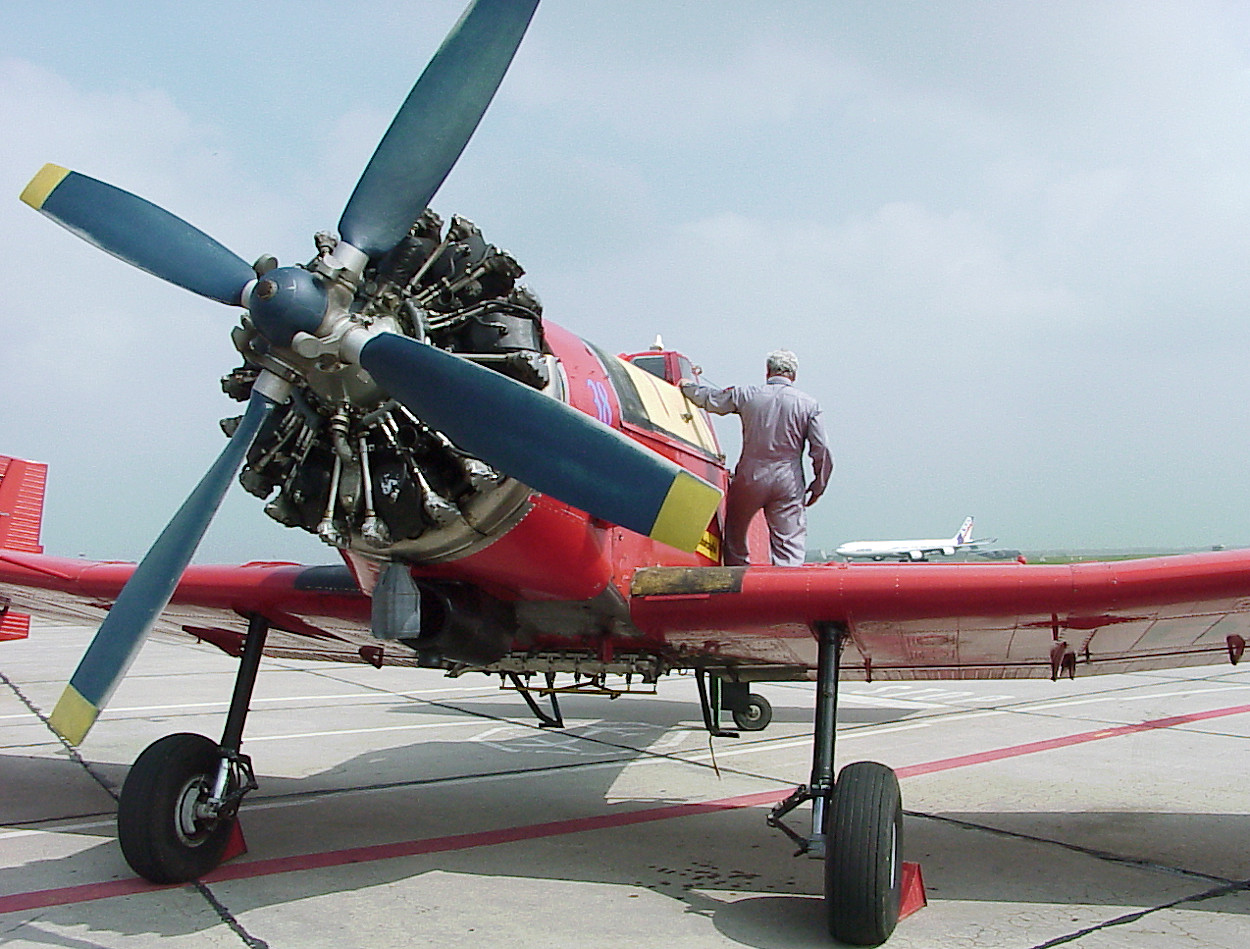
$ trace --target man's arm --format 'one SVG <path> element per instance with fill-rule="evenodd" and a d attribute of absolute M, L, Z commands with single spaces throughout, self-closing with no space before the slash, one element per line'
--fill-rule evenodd
<path fill-rule="evenodd" d="M 719 389 L 697 383 L 692 380 L 683 378 L 679 382 L 679 386 L 687 399 L 697 406 L 715 414 L 724 415 L 733 413 L 738 410 L 737 392 L 735 388 Z"/>
<path fill-rule="evenodd" d="M 807 433 L 808 450 L 813 472 L 813 480 L 806 487 L 804 504 L 809 507 L 816 502 L 824 492 L 835 467 L 835 460 L 828 446 L 819 408 L 809 419 Z"/>

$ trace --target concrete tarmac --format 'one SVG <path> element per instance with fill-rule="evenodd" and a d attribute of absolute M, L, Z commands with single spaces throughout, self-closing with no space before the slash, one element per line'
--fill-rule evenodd
<path fill-rule="evenodd" d="M 116 796 L 130 763 L 148 743 L 175 731 L 220 735 L 236 662 L 207 645 L 150 641 L 81 750 L 69 751 L 44 723 L 93 630 L 38 625 L 27 641 L 0 644 L 0 945 L 18 947 L 440 946 L 749 947 L 776 949 L 826 946 L 820 862 L 794 857 L 791 842 L 764 823 L 767 806 L 809 777 L 813 685 L 784 683 L 757 686 L 775 708 L 768 730 L 708 743 L 691 677 L 669 677 L 654 696 L 564 698 L 565 730 L 539 729 L 519 696 L 480 675 L 450 679 L 434 672 L 265 660 L 244 739 L 262 785 L 244 803 L 241 819 L 249 850 L 196 885 L 160 888 L 137 881 L 115 839 Z M 846 683 L 839 716 L 838 762 L 875 759 L 899 769 L 906 811 L 905 857 L 922 865 L 930 905 L 900 923 L 890 947 L 1230 947 L 1250 945 L 1250 817 L 1245 816 L 1250 759 L 1250 671 L 1225 667 L 1051 681 Z"/>

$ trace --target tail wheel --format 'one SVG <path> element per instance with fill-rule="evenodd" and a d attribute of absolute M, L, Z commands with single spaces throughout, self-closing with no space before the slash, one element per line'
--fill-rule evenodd
<path fill-rule="evenodd" d="M 896 775 L 890 768 L 875 762 L 855 762 L 843 768 L 834 785 L 826 820 L 825 896 L 830 931 L 836 940 L 855 945 L 876 946 L 888 939 L 898 922 L 902 885 L 902 853 L 903 831 L 901 795 Z"/>
<path fill-rule="evenodd" d="M 164 737 L 146 748 L 131 768 L 122 788 L 118 811 L 118 837 L 125 859 L 136 873 L 154 883 L 179 883 L 194 880 L 212 870 L 220 863 L 235 816 L 207 816 L 201 807 L 210 795 L 221 757 L 218 744 L 203 736 L 184 732 Z"/>
<path fill-rule="evenodd" d="M 732 714 L 733 720 L 737 728 L 743 731 L 759 731 L 765 729 L 772 721 L 772 707 L 768 700 L 760 694 L 750 693 L 746 708 L 742 710 L 734 710 Z"/>

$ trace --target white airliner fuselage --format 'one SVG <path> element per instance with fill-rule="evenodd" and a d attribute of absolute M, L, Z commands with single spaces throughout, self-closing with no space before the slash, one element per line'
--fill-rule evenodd
<path fill-rule="evenodd" d="M 835 554 L 848 559 L 922 561 L 931 555 L 953 556 L 959 549 L 969 549 L 992 543 L 994 539 L 972 540 L 973 516 L 968 516 L 959 530 L 952 538 L 937 538 L 879 541 L 850 541 L 836 548 Z"/>

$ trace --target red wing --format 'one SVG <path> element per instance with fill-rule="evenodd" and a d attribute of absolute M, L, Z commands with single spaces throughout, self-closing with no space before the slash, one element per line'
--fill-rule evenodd
<path fill-rule="evenodd" d="M 779 568 L 642 568 L 632 578 L 631 612 L 642 638 L 626 630 L 618 649 L 629 643 L 645 652 L 663 652 L 675 667 L 709 658 L 758 667 L 776 676 L 803 677 L 816 666 L 813 623 L 845 623 L 855 647 L 845 656 L 847 672 L 882 678 L 1046 677 L 1066 672 L 1109 672 L 1208 664 L 1240 658 L 1250 626 L 1250 551 L 1243 550 L 1115 562 L 1059 566 L 1011 564 L 848 564 Z M 387 656 L 369 631 L 370 602 L 347 567 L 263 563 L 238 566 L 193 566 L 187 570 L 156 629 L 196 636 L 231 652 L 237 649 L 249 614 L 263 614 L 274 627 L 266 653 L 277 656 L 413 664 L 411 650 Z M 42 556 L 39 535 L 46 466 L 0 456 L 0 639 L 24 636 L 29 613 L 58 623 L 97 625 L 135 566 Z"/>
<path fill-rule="evenodd" d="M 155 626 L 157 633 L 193 635 L 235 655 L 247 626 L 246 616 L 257 612 L 269 620 L 272 628 L 265 652 L 269 656 L 377 662 L 384 660 L 378 643 L 369 633 L 370 604 L 346 566 L 309 567 L 286 563 L 255 563 L 237 566 L 192 566 L 187 569 L 170 603 Z M 66 625 L 98 625 L 134 568 L 134 564 L 93 562 L 0 549 L 0 603 L 7 603 L 15 612 Z M 405 663 L 413 663 L 411 651 L 401 650 Z M 388 663 L 399 657 L 384 657 Z"/>
<path fill-rule="evenodd" d="M 1114 672 L 1209 664 L 1239 658 L 1250 629 L 1250 551 L 1240 550 L 1123 561 L 1058 565 L 990 564 L 839 564 L 783 568 L 765 567 L 639 570 L 633 581 L 632 613 L 644 632 L 663 636 L 679 650 L 705 651 L 731 660 L 815 668 L 814 623 L 839 622 L 848 627 L 856 649 L 847 652 L 844 669 L 874 678 L 984 678 L 1047 677 L 1075 672 Z"/>
<path fill-rule="evenodd" d="M 369 631 L 370 602 L 346 566 L 307 567 L 286 563 L 256 563 L 237 566 L 192 566 L 185 572 L 170 603 L 154 629 L 167 634 L 189 634 L 237 655 L 250 613 L 264 614 L 272 626 L 265 654 L 280 657 L 414 663 L 411 650 L 402 650 L 402 656 L 387 657 Z M 25 638 L 31 615 L 55 624 L 98 625 L 136 565 L 43 556 L 40 535 L 47 465 L 0 455 L 0 640 Z"/>

